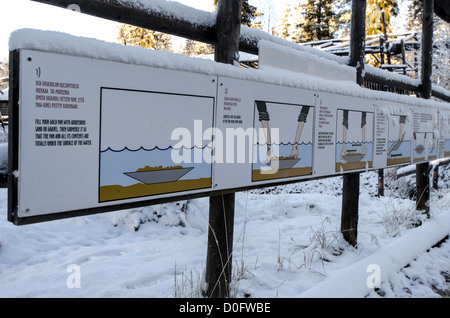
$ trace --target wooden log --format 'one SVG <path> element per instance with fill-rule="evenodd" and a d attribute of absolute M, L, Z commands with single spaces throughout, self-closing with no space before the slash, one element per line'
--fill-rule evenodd
<path fill-rule="evenodd" d="M 216 28 L 216 37 L 214 55 L 215 53 L 215 61 L 228 64 L 234 64 L 234 62 L 238 60 L 240 36 L 241 16 L 242 0 L 223 0 L 218 2 L 218 10 Z M 239 11 L 239 14 L 235 13 Z"/>
<path fill-rule="evenodd" d="M 378 172 L 378 197 L 384 196 L 384 169 L 379 169 Z"/>
<path fill-rule="evenodd" d="M 163 14 L 160 12 L 155 12 L 144 10 L 130 2 L 123 2 L 116 0 L 31 0 L 33 1 L 52 5 L 64 8 L 74 4 L 79 5 L 81 13 L 90 15 L 101 18 L 145 28 L 151 30 L 162 32 L 206 43 L 213 44 L 215 40 L 215 25 L 207 26 L 195 23 L 181 18 L 174 15 Z M 200 10 L 192 9 L 193 13 Z"/>
<path fill-rule="evenodd" d="M 381 76 L 366 71 L 364 76 L 364 80 L 370 82 L 385 86 L 398 88 L 401 89 L 414 92 L 418 90 L 418 86 L 413 84 L 412 84 L 391 78 Z"/>
<path fill-rule="evenodd" d="M 362 85 L 363 81 L 365 48 L 365 34 L 366 0 L 353 0 L 352 3 L 351 28 L 350 43 L 350 60 L 349 65 L 355 67 L 357 71 L 357 83 Z"/>
<path fill-rule="evenodd" d="M 230 284 L 232 276 L 232 262 L 234 219 L 235 195 L 234 193 L 223 194 L 210 196 L 208 241 L 206 267 L 205 278 L 207 284 L 207 288 L 205 292 L 206 296 L 213 298 L 221 298 L 230 297 Z M 215 61 L 228 64 L 233 64 L 238 56 L 240 32 L 242 0 L 222 0 L 218 2 L 217 25 L 217 41 L 215 44 Z"/>
<path fill-rule="evenodd" d="M 429 200 L 430 196 L 429 183 L 429 163 L 428 162 L 424 163 L 418 164 L 416 166 L 416 209 L 421 211 L 429 217 L 430 216 L 429 211 Z"/>
<path fill-rule="evenodd" d="M 385 11 L 383 9 L 382 11 L 382 16 L 383 32 L 386 46 L 388 49 L 386 50 L 387 56 L 387 60 L 388 64 L 391 64 L 391 52 L 389 42 L 389 38 L 387 32 L 387 27 L 385 15 Z"/>
<path fill-rule="evenodd" d="M 207 288 L 205 292 L 205 296 L 213 298 L 225 298 L 230 296 L 230 287 L 232 268 L 233 235 L 234 229 L 234 217 L 235 193 L 226 194 L 210 196 L 208 242 L 206 264 L 205 280 L 207 284 Z"/>
<path fill-rule="evenodd" d="M 420 96 L 425 99 L 429 99 L 431 97 L 432 87 L 431 81 L 432 69 L 433 25 L 433 0 L 424 0 L 423 3 L 422 39 L 421 56 L 422 67 L 421 78 L 421 85 L 419 86 Z M 429 162 L 416 165 L 416 209 L 424 212 L 429 217 L 430 208 L 429 207 L 430 194 L 429 185 Z"/>
<path fill-rule="evenodd" d="M 341 231 L 346 241 L 351 245 L 356 247 L 357 241 L 358 207 L 359 209 L 359 187 L 360 177 L 359 173 L 351 173 L 343 176 L 343 185 L 341 225 Z M 351 29 L 350 44 L 350 61 L 349 65 L 356 67 L 357 73 L 357 83 L 362 86 L 364 81 L 363 77 L 365 48 L 365 22 L 366 0 L 353 0 L 352 3 Z"/>
<path fill-rule="evenodd" d="M 358 217 L 359 200 L 360 174 L 358 173 L 351 173 L 344 176 L 343 181 L 343 195 L 342 199 L 341 222 L 341 231 L 344 238 L 349 244 L 355 247 L 357 246 L 357 239 Z"/>
<path fill-rule="evenodd" d="M 421 84 L 419 88 L 421 97 L 427 99 L 431 97 L 432 86 L 431 82 L 432 68 L 433 36 L 433 0 L 423 0 L 423 17 L 422 30 L 421 63 L 422 67 L 421 78 Z"/>
<path fill-rule="evenodd" d="M 432 176 L 433 184 L 433 188 L 434 190 L 438 190 L 438 186 L 439 172 L 439 166 L 435 166 L 437 167 L 434 167 Z"/>

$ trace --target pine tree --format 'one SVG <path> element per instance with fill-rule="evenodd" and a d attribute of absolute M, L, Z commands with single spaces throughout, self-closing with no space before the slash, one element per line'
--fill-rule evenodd
<path fill-rule="evenodd" d="M 284 15 L 274 33 L 278 36 L 285 39 L 298 43 L 300 43 L 304 41 L 302 25 L 304 20 L 300 5 L 291 6 L 289 3 L 284 10 Z"/>
<path fill-rule="evenodd" d="M 277 16 L 276 9 L 275 0 L 264 0 L 264 2 L 261 2 L 261 7 L 259 8 L 261 11 L 260 19 L 261 23 L 261 28 L 265 31 L 270 34 L 275 35 L 276 30 L 276 26 Z"/>
<path fill-rule="evenodd" d="M 396 16 L 399 11 L 398 5 L 396 0 L 367 0 L 366 11 L 366 35 L 380 34 L 384 33 L 384 30 L 382 18 L 382 11 L 386 12 L 385 13 L 386 25 L 387 30 L 385 31 L 388 33 L 392 32 L 391 24 L 390 19 L 392 15 Z"/>
<path fill-rule="evenodd" d="M 434 43 L 433 50 L 433 71 L 432 81 L 438 85 L 447 89 L 448 91 L 450 88 L 450 68 L 448 67 L 450 64 L 450 24 L 444 21 L 435 15 L 434 16 L 434 26 L 433 43 Z"/>
<path fill-rule="evenodd" d="M 120 27 L 118 39 L 126 45 L 130 45 L 139 46 L 146 48 L 152 48 L 158 50 L 172 51 L 171 42 L 171 36 L 167 34 L 125 24 Z"/>
<path fill-rule="evenodd" d="M 307 42 L 333 38 L 334 34 L 336 31 L 336 26 L 333 8 L 334 0 L 307 0 L 303 6 L 304 14 L 303 34 L 304 38 Z"/>
<path fill-rule="evenodd" d="M 433 34 L 432 81 L 433 83 L 450 90 L 450 68 L 447 66 L 450 65 L 450 25 L 434 14 L 433 17 L 434 24 L 433 25 Z M 407 30 L 411 30 L 420 31 L 422 27 L 423 13 L 423 2 L 420 0 L 412 0 L 408 8 L 408 12 Z"/>
<path fill-rule="evenodd" d="M 406 26 L 407 30 L 420 30 L 422 26 L 423 14 L 423 2 L 420 0 L 412 0 L 408 8 L 408 21 Z"/>
<path fill-rule="evenodd" d="M 352 0 L 334 0 L 334 19 L 336 27 L 336 33 L 337 37 L 345 37 L 350 35 L 351 12 L 351 4 Z"/>
<path fill-rule="evenodd" d="M 188 39 L 187 41 L 186 39 L 185 45 L 183 50 L 183 54 L 185 54 L 189 56 L 193 56 L 205 54 L 212 54 L 214 53 L 214 49 L 213 45 Z"/>

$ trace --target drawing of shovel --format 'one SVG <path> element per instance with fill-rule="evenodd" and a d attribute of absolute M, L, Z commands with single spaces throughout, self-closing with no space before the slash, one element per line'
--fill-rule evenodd
<path fill-rule="evenodd" d="M 390 151 L 389 149 L 388 155 L 392 154 L 390 153 L 397 150 L 398 150 L 402 143 L 403 143 L 404 137 L 406 132 L 404 132 L 400 140 L 399 140 L 394 144 L 392 145 Z"/>

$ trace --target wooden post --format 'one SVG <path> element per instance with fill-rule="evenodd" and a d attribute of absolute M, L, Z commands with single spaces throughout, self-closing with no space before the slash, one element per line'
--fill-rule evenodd
<path fill-rule="evenodd" d="M 422 58 L 421 75 L 420 96 L 425 99 L 429 99 L 431 96 L 432 55 L 433 15 L 433 0 L 424 0 L 423 9 L 422 43 L 421 48 Z M 429 184 L 429 163 L 427 162 L 416 165 L 416 209 L 423 211 L 429 218 L 429 201 L 430 197 Z"/>
<path fill-rule="evenodd" d="M 414 50 L 414 78 L 417 79 L 418 79 L 418 57 L 417 50 Z M 413 37 L 415 41 L 417 41 L 419 40 L 417 36 L 417 34 Z"/>
<path fill-rule="evenodd" d="M 232 266 L 233 235 L 234 219 L 235 193 L 229 194 L 210 196 L 208 241 L 205 280 L 207 284 L 206 296 L 213 298 L 223 298 L 231 296 L 229 286 L 231 280 Z"/>
<path fill-rule="evenodd" d="M 358 219 L 359 197 L 359 173 L 351 173 L 343 175 L 343 187 L 341 225 L 341 231 L 346 241 L 353 246 L 357 246 L 357 229 Z M 365 22 L 366 0 L 352 0 L 352 7 L 351 28 L 350 47 L 350 61 L 349 65 L 356 67 L 357 75 L 357 83 L 362 86 L 363 82 L 364 58 L 365 54 Z"/>
<path fill-rule="evenodd" d="M 422 211 L 429 217 L 429 199 L 430 195 L 429 186 L 429 162 L 418 164 L 416 166 L 416 209 Z"/>
<path fill-rule="evenodd" d="M 386 45 L 387 50 L 386 50 L 388 65 L 392 64 L 391 63 L 391 54 L 389 46 L 389 39 L 387 31 L 387 27 L 385 15 L 385 11 L 383 9 L 382 11 L 382 18 L 383 30 L 384 38 Z"/>
<path fill-rule="evenodd" d="M 237 61 L 239 52 L 240 30 L 242 6 L 242 0 L 219 0 L 218 5 L 218 9 L 216 29 L 215 56 L 215 61 L 228 64 L 233 64 Z"/>
<path fill-rule="evenodd" d="M 231 280 L 234 219 L 235 193 L 210 196 L 208 242 L 205 278 L 207 285 L 205 296 L 213 298 L 224 298 L 230 296 L 230 290 L 229 285 Z M 215 61 L 228 64 L 234 64 L 238 56 L 239 48 L 241 18 L 242 0 L 221 0 L 218 2 L 217 25 L 217 30 L 215 48 Z"/>
<path fill-rule="evenodd" d="M 382 36 L 380 36 L 380 56 L 381 64 L 380 69 L 385 63 L 385 44 L 384 37 Z"/>
<path fill-rule="evenodd" d="M 353 0 L 352 3 L 351 28 L 350 43 L 350 60 L 349 65 L 355 67 L 357 72 L 357 83 L 362 85 L 363 81 L 363 77 L 365 49 L 365 29 L 366 7 L 366 0 Z"/>
<path fill-rule="evenodd" d="M 359 173 L 352 173 L 344 176 L 343 185 L 342 212 L 341 210 L 341 231 L 345 240 L 352 246 L 356 247 L 357 243 L 357 232 L 358 218 L 359 196 L 359 188 L 360 178 Z"/>
<path fill-rule="evenodd" d="M 407 64 L 406 59 L 405 43 L 404 39 L 401 39 L 401 50 L 402 60 L 402 64 L 405 65 Z M 406 67 L 403 70 L 403 75 L 406 75 L 407 74 Z"/>
<path fill-rule="evenodd" d="M 379 169 L 378 172 L 378 197 L 384 196 L 384 169 Z"/>
<path fill-rule="evenodd" d="M 431 81 L 432 69 L 433 27 L 433 0 L 423 0 L 423 17 L 421 49 L 421 70 L 422 68 L 421 77 L 421 82 L 422 82 L 420 87 L 421 97 L 428 100 L 431 96 L 431 87 L 432 89 Z"/>
<path fill-rule="evenodd" d="M 433 179 L 433 189 L 438 190 L 438 186 L 439 172 L 439 165 L 436 165 L 433 170 L 433 175 L 432 173 Z"/>

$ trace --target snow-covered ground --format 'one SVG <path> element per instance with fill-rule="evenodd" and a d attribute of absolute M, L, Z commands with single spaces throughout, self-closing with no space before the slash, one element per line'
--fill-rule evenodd
<path fill-rule="evenodd" d="M 450 215 L 450 172 L 448 168 L 441 168 L 440 191 L 432 191 L 431 218 L 425 221 L 416 213 L 408 192 L 414 187 L 414 177 L 393 180 L 394 168 L 386 171 L 386 197 L 376 198 L 377 173 L 373 172 L 361 173 L 361 185 L 358 248 L 351 247 L 344 242 L 340 233 L 341 195 L 342 178 L 338 177 L 246 192 L 236 193 L 232 295 L 237 298 L 316 297 L 439 297 L 447 295 L 450 288 L 450 240 L 446 241 L 439 246 L 425 252 L 442 233 L 449 233 Z M 206 198 L 17 227 L 6 221 L 7 189 L 0 189 L 0 262 L 0 297 L 200 297 L 206 257 L 207 243 L 208 202 Z M 424 224 L 418 228 L 411 225 L 420 218 Z M 377 276 L 381 279 L 379 288 L 377 288 Z"/>

